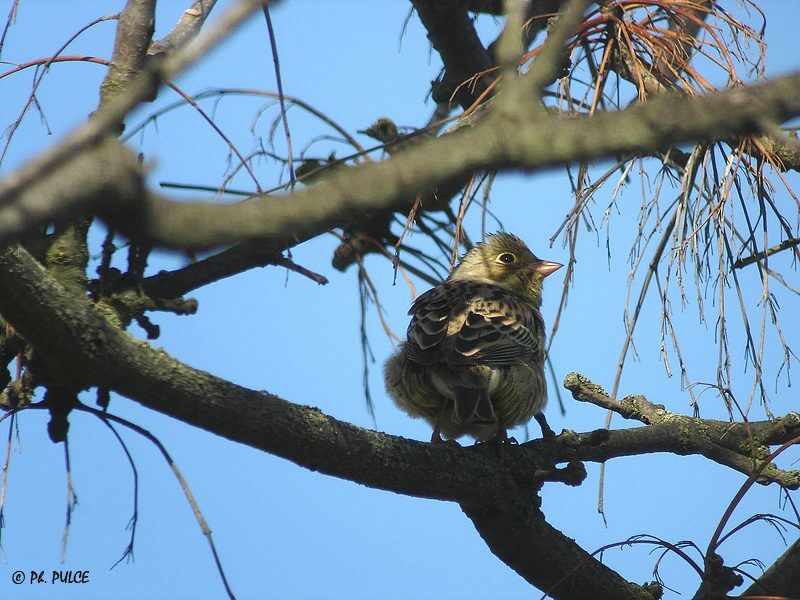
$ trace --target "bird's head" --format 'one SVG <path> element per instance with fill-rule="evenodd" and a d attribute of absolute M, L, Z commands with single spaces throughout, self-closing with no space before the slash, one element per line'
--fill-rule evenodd
<path fill-rule="evenodd" d="M 488 236 L 485 242 L 476 245 L 464 256 L 448 277 L 448 281 L 477 281 L 492 284 L 506 289 L 510 292 L 523 297 L 538 307 L 541 303 L 541 291 L 543 279 L 561 267 L 561 264 L 537 258 L 519 237 L 505 232 L 499 232 Z"/>

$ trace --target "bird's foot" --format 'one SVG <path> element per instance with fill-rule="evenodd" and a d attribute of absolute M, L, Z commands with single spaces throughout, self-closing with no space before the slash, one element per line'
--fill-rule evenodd
<path fill-rule="evenodd" d="M 434 431 L 431 437 L 431 443 L 439 445 L 446 445 L 460 448 L 461 446 L 456 440 L 452 439 L 445 440 L 441 436 L 439 430 L 434 430 Z"/>
<path fill-rule="evenodd" d="M 508 436 L 505 428 L 500 428 L 492 438 L 484 442 L 480 441 L 476 441 L 476 444 L 485 444 L 491 448 L 496 452 L 498 459 L 502 461 L 504 452 L 503 448 L 507 445 L 519 445 L 516 439 Z"/>
<path fill-rule="evenodd" d="M 489 442 L 496 445 L 500 445 L 507 442 L 513 444 L 519 443 L 512 437 L 510 438 L 507 434 L 507 430 L 503 427 L 499 427 L 493 438 Z"/>

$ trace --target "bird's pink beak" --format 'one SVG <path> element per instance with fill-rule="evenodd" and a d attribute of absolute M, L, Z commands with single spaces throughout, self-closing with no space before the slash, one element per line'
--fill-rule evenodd
<path fill-rule="evenodd" d="M 560 263 L 545 260 L 541 260 L 533 266 L 532 270 L 543 278 L 546 277 L 562 267 L 563 265 Z"/>

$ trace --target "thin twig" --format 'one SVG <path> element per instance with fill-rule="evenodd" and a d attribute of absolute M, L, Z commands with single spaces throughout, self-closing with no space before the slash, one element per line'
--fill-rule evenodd
<path fill-rule="evenodd" d="M 109 569 L 113 569 L 124 560 L 128 561 L 133 560 L 136 529 L 138 522 L 139 477 L 137 468 L 132 456 L 127 446 L 118 431 L 106 417 L 106 413 L 95 414 L 111 431 L 117 440 L 125 454 L 132 471 L 133 477 L 133 511 L 127 527 L 131 532 L 129 542 L 123 553 L 117 561 Z"/>
<path fill-rule="evenodd" d="M 290 180 L 290 189 L 294 189 L 295 177 L 292 154 L 292 143 L 284 97 L 277 45 L 268 6 L 262 6 L 268 30 L 278 91 L 281 110 L 281 114 L 287 146 L 288 160 L 288 165 Z"/>
<path fill-rule="evenodd" d="M 239 158 L 241 164 L 247 171 L 254 183 L 259 194 L 264 193 L 257 178 L 248 163 L 237 148 L 230 139 L 213 120 L 194 100 L 191 96 L 187 94 L 172 82 L 167 82 L 167 85 L 183 98 L 186 102 L 190 104 L 226 143 L 231 151 Z"/>
<path fill-rule="evenodd" d="M 15 19 L 19 4 L 19 0 L 14 0 L 8 14 L 3 30 L 2 34 L 0 36 L 0 55 L 2 55 L 2 50 L 4 46 L 6 37 L 11 25 Z"/>
<path fill-rule="evenodd" d="M 0 164 L 3 161 L 9 148 L 14 135 L 21 124 L 24 117 L 30 107 L 36 103 L 36 92 L 49 67 L 67 47 L 70 44 L 82 34 L 93 26 L 106 21 L 117 19 L 118 14 L 101 16 L 91 21 L 82 27 L 74 34 L 48 59 L 43 63 L 41 71 L 35 79 L 29 96 L 24 106 L 16 119 L 9 127 L 5 134 L 6 142 L 0 154 Z"/>
<path fill-rule="evenodd" d="M 0 487 L 0 548 L 2 548 L 2 531 L 4 528 L 4 515 L 7 490 L 10 461 L 12 450 L 12 444 L 15 421 L 16 410 L 12 410 L 9 415 L 11 415 L 8 435 L 6 447 L 6 455 L 4 461 L 2 475 L 2 487 Z"/>
<path fill-rule="evenodd" d="M 235 600 L 235 597 L 229 585 L 213 540 L 212 533 L 188 484 L 176 463 L 159 439 L 146 429 L 132 422 L 108 412 L 100 411 L 86 405 L 80 404 L 74 409 L 92 414 L 102 419 L 112 421 L 138 433 L 155 445 L 171 469 L 182 490 L 203 534 L 209 543 L 216 567 L 229 598 Z"/>
<path fill-rule="evenodd" d="M 197 37 L 192 44 L 161 61 L 153 61 L 137 77 L 129 87 L 95 112 L 87 122 L 74 129 L 51 148 L 45 151 L 6 177 L 0 184 L 0 197 L 6 203 L 11 202 L 25 189 L 62 162 L 80 154 L 82 150 L 97 144 L 118 127 L 122 120 L 132 109 L 152 95 L 153 79 L 172 80 L 227 37 L 230 33 L 244 22 L 255 10 L 263 5 L 263 0 L 243 0 L 234 5 L 220 17 L 213 27 Z"/>
<path fill-rule="evenodd" d="M 768 249 L 754 254 L 744 258 L 739 259 L 733 263 L 732 268 L 735 269 L 739 269 L 755 262 L 763 260 L 772 255 L 787 249 L 793 248 L 800 245 L 800 238 L 792 238 L 783 241 L 779 244 Z"/>
<path fill-rule="evenodd" d="M 778 456 L 787 449 L 800 441 L 800 435 L 787 441 L 774 451 L 762 462 L 757 466 L 742 485 L 724 512 L 709 542 L 706 552 L 707 557 L 715 553 L 721 541 L 722 532 L 736 507 L 761 474 L 774 460 Z"/>
<path fill-rule="evenodd" d="M 41 67 L 45 68 L 50 65 L 55 63 L 70 62 L 86 62 L 96 64 L 103 66 L 108 66 L 110 60 L 98 57 L 83 55 L 65 55 L 63 56 L 44 58 L 40 58 L 16 65 L 16 66 L 0 74 L 0 79 L 7 77 L 32 67 Z"/>
<path fill-rule="evenodd" d="M 329 280 L 323 275 L 316 273 L 297 264 L 285 257 L 280 257 L 275 259 L 274 264 L 278 266 L 282 266 L 288 269 L 288 270 L 296 272 L 304 276 L 321 285 L 325 285 L 329 283 Z"/>
<path fill-rule="evenodd" d="M 72 483 L 72 476 L 70 455 L 69 448 L 69 439 L 65 436 L 63 443 L 64 451 L 66 478 L 66 486 L 67 498 L 65 523 L 62 536 L 61 551 L 61 563 L 65 563 L 69 532 L 71 524 L 72 516 L 74 510 L 78 504 L 78 499 Z"/>

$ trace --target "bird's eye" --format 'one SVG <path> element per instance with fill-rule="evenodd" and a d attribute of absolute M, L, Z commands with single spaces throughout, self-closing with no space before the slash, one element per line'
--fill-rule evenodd
<path fill-rule="evenodd" d="M 497 261 L 506 264 L 510 264 L 515 262 L 516 258 L 514 254 L 510 253 L 502 253 L 497 257 Z"/>

